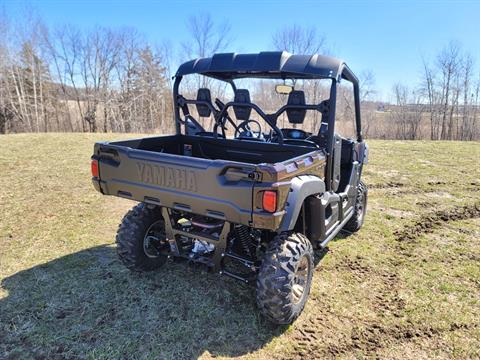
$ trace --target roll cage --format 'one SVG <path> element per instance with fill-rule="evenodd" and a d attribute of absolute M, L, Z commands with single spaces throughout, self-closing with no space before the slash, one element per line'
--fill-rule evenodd
<path fill-rule="evenodd" d="M 181 125 L 186 126 L 188 120 L 200 125 L 190 114 L 188 108 L 189 104 L 206 106 L 214 116 L 214 123 L 213 136 L 217 138 L 219 126 L 225 138 L 225 125 L 227 121 L 237 130 L 236 124 L 230 117 L 227 110 L 232 107 L 243 107 L 254 109 L 258 114 L 276 133 L 279 144 L 283 144 L 284 138 L 282 131 L 277 127 L 277 121 L 280 115 L 289 110 L 318 110 L 322 115 L 320 127 L 317 136 L 325 140 L 325 150 L 327 158 L 326 179 L 331 179 L 332 172 L 337 86 L 342 79 L 351 82 L 353 86 L 356 132 L 357 143 L 363 141 L 361 125 L 359 83 L 357 78 L 345 63 L 341 60 L 316 54 L 312 55 L 293 55 L 286 52 L 262 52 L 257 54 L 236 54 L 232 53 L 216 54 L 211 57 L 194 60 L 182 64 L 174 77 L 173 99 L 177 134 L 182 134 Z M 215 99 L 216 109 L 210 101 L 198 99 L 187 99 L 179 93 L 179 87 L 183 77 L 190 74 L 199 74 L 227 82 L 231 87 L 234 93 L 237 89 L 234 80 L 244 78 L 289 79 L 306 79 L 310 80 L 331 79 L 329 99 L 323 101 L 319 104 L 288 104 L 283 106 L 274 113 L 266 114 L 256 103 L 232 101 L 224 104 L 219 100 Z M 326 181 L 328 191 L 331 185 L 330 181 Z M 185 118 L 181 119 L 181 110 Z"/>

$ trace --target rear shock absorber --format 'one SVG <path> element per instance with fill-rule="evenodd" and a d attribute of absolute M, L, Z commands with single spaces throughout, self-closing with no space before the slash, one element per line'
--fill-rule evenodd
<path fill-rule="evenodd" d="M 235 237 L 238 243 L 238 245 L 244 256 L 245 255 L 250 257 L 252 256 L 251 249 L 251 236 L 249 227 L 244 225 L 235 225 L 234 232 Z"/>

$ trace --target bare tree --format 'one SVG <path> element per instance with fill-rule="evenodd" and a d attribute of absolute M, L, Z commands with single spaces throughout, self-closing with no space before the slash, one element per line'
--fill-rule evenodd
<path fill-rule="evenodd" d="M 480 133 L 479 125 L 479 121 L 478 117 L 480 112 L 479 110 L 480 104 L 480 74 L 476 83 L 474 92 L 472 95 L 472 108 L 473 108 L 471 116 L 472 118 L 472 122 L 467 136 L 467 140 L 472 140 L 479 139 L 479 131 Z"/>
<path fill-rule="evenodd" d="M 367 137 L 373 132 L 378 132 L 377 126 L 375 105 L 370 102 L 375 96 L 377 92 L 375 88 L 375 76 L 371 70 L 364 70 L 359 74 L 360 94 L 361 109 L 362 119 L 362 132 L 365 137 Z"/>
<path fill-rule="evenodd" d="M 191 60 L 191 59 L 208 57 L 218 52 L 225 50 L 232 39 L 230 34 L 231 30 L 229 23 L 225 21 L 217 24 L 207 12 L 199 15 L 191 16 L 186 24 L 190 35 L 190 40 L 182 44 L 184 56 L 181 58 Z M 192 75 L 185 78 L 182 85 L 184 93 L 190 96 L 195 96 L 196 89 L 201 88 L 208 88 L 219 97 L 223 97 L 227 88 L 227 84 L 205 76 Z M 213 123 L 213 117 L 205 119 L 201 119 L 200 123 L 205 122 L 209 122 L 205 126 L 211 128 Z"/>
<path fill-rule="evenodd" d="M 365 70 L 360 73 L 359 77 L 360 97 L 360 101 L 362 102 L 371 100 L 371 98 L 375 96 L 377 92 L 375 88 L 375 78 L 374 73 L 370 70 Z"/>
<path fill-rule="evenodd" d="M 66 99 L 73 97 L 76 105 L 81 123 L 81 128 L 84 132 L 87 131 L 87 124 L 85 121 L 83 101 L 84 95 L 80 84 L 81 80 L 79 79 L 80 73 L 79 68 L 82 56 L 83 38 L 81 32 L 77 29 L 71 26 L 65 26 L 57 29 L 54 35 L 57 43 L 51 47 L 52 55 L 59 64 L 58 73 L 59 78 L 64 78 L 63 82 L 69 86 L 62 86 L 62 90 L 66 91 L 64 95 Z M 72 130 L 74 129 L 72 123 Z"/>
<path fill-rule="evenodd" d="M 393 121 L 395 122 L 396 134 L 396 138 L 406 140 L 414 140 L 419 138 L 419 130 L 424 110 L 424 106 L 421 102 L 421 98 L 419 94 L 414 91 L 412 91 L 407 87 L 399 83 L 394 85 L 393 90 L 396 101 L 396 105 L 392 113 Z"/>
<path fill-rule="evenodd" d="M 4 11 L 0 10 L 0 33 L 4 35 L 0 37 L 0 134 L 6 133 L 12 119 L 13 115 L 9 105 L 9 89 L 10 87 L 8 81 L 8 54 L 7 45 L 6 41 L 9 30 L 9 25 Z"/>
<path fill-rule="evenodd" d="M 199 15 L 191 16 L 186 23 L 190 36 L 190 41 L 182 43 L 183 52 L 188 59 L 201 58 L 208 57 L 226 48 L 231 39 L 230 33 L 231 28 L 227 21 L 217 24 L 215 23 L 210 14 L 204 13 Z M 208 77 L 200 76 L 196 76 L 196 83 L 197 87 L 208 87 L 212 84 Z"/>
<path fill-rule="evenodd" d="M 427 99 L 428 109 L 430 120 L 430 140 L 437 140 L 439 137 L 439 124 L 437 116 L 438 112 L 437 110 L 438 100 L 438 93 L 435 88 L 435 80 L 434 73 L 432 69 L 423 57 L 423 67 L 424 77 L 420 89 L 423 96 Z"/>
<path fill-rule="evenodd" d="M 284 50 L 294 54 L 314 54 L 326 51 L 326 39 L 323 35 L 319 35 L 314 27 L 307 28 L 296 24 L 290 26 L 284 27 L 276 32 L 272 37 L 272 43 L 276 50 Z"/>
<path fill-rule="evenodd" d="M 85 104 L 86 110 L 84 116 L 84 120 L 89 124 L 89 130 L 93 132 L 97 131 L 98 111 L 99 101 L 103 99 L 104 132 L 107 130 L 108 102 L 108 89 L 110 85 L 111 78 L 111 74 L 116 64 L 120 50 L 118 37 L 115 33 L 108 29 L 102 28 L 96 28 L 85 36 L 81 46 L 82 56 L 82 60 L 80 63 L 80 70 L 83 88 L 85 93 Z"/>
<path fill-rule="evenodd" d="M 438 67 L 441 73 L 441 88 L 442 110 L 442 117 L 440 139 L 452 139 L 453 115 L 453 110 L 458 94 L 454 88 L 457 79 L 459 75 L 461 62 L 461 50 L 460 45 L 456 42 L 450 42 L 448 46 L 443 49 L 437 57 L 437 61 Z"/>
<path fill-rule="evenodd" d="M 474 94 L 471 92 L 472 88 L 472 82 L 474 63 L 472 56 L 470 54 L 466 54 L 463 62 L 462 81 L 463 95 L 462 118 L 462 123 L 459 132 L 460 133 L 458 137 L 459 140 L 467 140 L 469 137 L 469 135 L 472 131 L 473 120 L 471 116 L 472 104 L 474 100 Z"/>

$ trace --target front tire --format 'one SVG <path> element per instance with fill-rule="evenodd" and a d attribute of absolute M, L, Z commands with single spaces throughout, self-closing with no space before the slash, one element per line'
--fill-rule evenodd
<path fill-rule="evenodd" d="M 343 229 L 349 232 L 355 232 L 359 230 L 363 225 L 367 208 L 367 202 L 368 190 L 366 185 L 360 180 L 357 190 L 357 196 L 356 201 L 354 207 L 354 212 L 351 218 L 345 225 Z"/>
<path fill-rule="evenodd" d="M 314 267 L 314 256 L 312 244 L 302 233 L 283 233 L 276 236 L 268 245 L 257 279 L 257 304 L 261 312 L 272 322 L 278 324 L 290 324 L 300 315 L 306 303 L 310 290 Z"/>
<path fill-rule="evenodd" d="M 125 215 L 120 225 L 116 235 L 117 251 L 119 257 L 123 264 L 129 269 L 137 272 L 152 271 L 162 266 L 167 260 L 168 241 L 166 239 L 165 226 L 160 207 L 140 203 L 134 207 Z"/>

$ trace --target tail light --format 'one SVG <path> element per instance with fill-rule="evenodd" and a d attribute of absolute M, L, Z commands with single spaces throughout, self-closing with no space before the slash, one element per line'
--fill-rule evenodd
<path fill-rule="evenodd" d="M 91 164 L 91 172 L 93 177 L 99 178 L 99 173 L 98 160 L 94 159 L 92 159 Z"/>
<path fill-rule="evenodd" d="M 268 190 L 263 192 L 262 205 L 264 210 L 272 213 L 276 211 L 277 205 L 277 192 L 275 191 Z"/>

